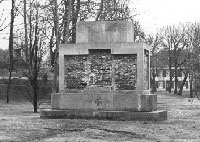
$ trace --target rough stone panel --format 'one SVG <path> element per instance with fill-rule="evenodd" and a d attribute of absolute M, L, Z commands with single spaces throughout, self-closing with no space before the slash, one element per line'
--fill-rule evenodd
<path fill-rule="evenodd" d="M 86 65 L 87 61 L 87 56 L 85 55 L 67 55 L 69 56 L 65 56 L 65 85 L 66 89 L 84 89 L 87 85 L 87 80 L 88 74 Z"/>
<path fill-rule="evenodd" d="M 135 54 L 132 54 L 128 55 L 112 55 L 113 66 L 114 84 L 114 88 L 117 90 L 134 90 L 136 89 L 137 67 L 137 63 L 136 58 L 137 60 L 137 55 Z"/>
<path fill-rule="evenodd" d="M 111 86 L 112 79 L 111 76 L 112 67 L 111 54 L 111 50 L 100 50 L 96 49 L 98 50 L 89 50 L 89 60 L 88 64 L 90 65 L 89 84 L 90 86 L 93 85 L 98 85 L 103 87 L 104 86 Z"/>
<path fill-rule="evenodd" d="M 115 55 L 111 55 L 111 50 L 107 49 L 102 49 L 100 50 L 96 49 L 94 50 L 89 50 L 89 54 L 88 56 L 84 55 L 69 55 L 65 56 L 65 90 L 83 90 L 87 87 L 88 89 L 90 86 L 107 87 L 112 87 L 113 90 L 135 90 L 136 88 L 137 72 L 137 60 L 136 62 L 137 56 L 138 55 L 134 54 L 121 55 L 119 54 Z"/>

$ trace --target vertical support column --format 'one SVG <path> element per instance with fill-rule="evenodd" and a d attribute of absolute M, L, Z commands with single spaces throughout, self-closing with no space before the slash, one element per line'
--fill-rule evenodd
<path fill-rule="evenodd" d="M 141 95 L 145 94 L 144 93 L 144 49 L 142 44 L 140 44 L 138 45 L 137 56 L 137 83 L 136 88 L 138 95 L 138 111 L 140 111 L 142 107 L 141 105 L 142 105 Z"/>
<path fill-rule="evenodd" d="M 148 51 L 149 53 L 149 57 L 148 55 L 149 62 L 147 63 L 149 63 L 148 67 L 149 73 L 148 79 L 149 85 L 149 89 L 148 87 L 149 90 L 149 94 L 150 92 L 150 87 L 151 89 L 150 84 L 151 86 L 150 82 L 150 78 L 151 80 L 150 75 L 151 72 L 150 67 L 150 48 Z"/>
<path fill-rule="evenodd" d="M 65 84 L 64 79 L 65 81 L 65 68 L 64 59 L 64 55 L 63 46 L 60 46 L 59 51 L 59 92 L 63 92 L 64 90 Z"/>
<path fill-rule="evenodd" d="M 136 90 L 137 90 L 141 93 L 143 92 L 144 88 L 144 49 L 142 44 L 139 44 L 140 47 L 138 47 L 137 56 L 137 83 Z"/>

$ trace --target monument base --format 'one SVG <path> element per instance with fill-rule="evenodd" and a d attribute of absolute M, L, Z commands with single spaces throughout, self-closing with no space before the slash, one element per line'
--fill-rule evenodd
<path fill-rule="evenodd" d="M 167 111 L 165 110 L 160 110 L 148 112 L 143 112 L 125 111 L 105 111 L 97 110 L 93 111 L 75 110 L 58 110 L 44 109 L 46 110 L 41 110 L 40 114 L 40 118 L 49 119 L 59 119 L 63 118 L 68 119 L 94 119 L 117 120 L 122 121 L 131 120 L 150 121 L 162 121 L 167 119 Z"/>

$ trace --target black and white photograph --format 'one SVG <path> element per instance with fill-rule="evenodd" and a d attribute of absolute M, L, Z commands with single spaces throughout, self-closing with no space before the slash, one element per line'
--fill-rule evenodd
<path fill-rule="evenodd" d="M 200 0 L 195 0 L 0 0 L 0 142 L 200 142 Z"/>

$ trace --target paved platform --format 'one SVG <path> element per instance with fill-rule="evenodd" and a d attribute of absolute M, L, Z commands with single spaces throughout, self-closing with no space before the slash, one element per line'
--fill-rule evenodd
<path fill-rule="evenodd" d="M 44 109 L 46 110 L 41 110 L 40 114 L 40 118 L 49 119 L 63 119 L 61 118 L 70 119 L 96 119 L 115 120 L 132 120 L 149 121 L 162 121 L 167 119 L 167 111 L 165 110 L 160 110 L 148 112 L 142 112 L 124 111 L 93 111 L 75 110 L 60 110 Z"/>

